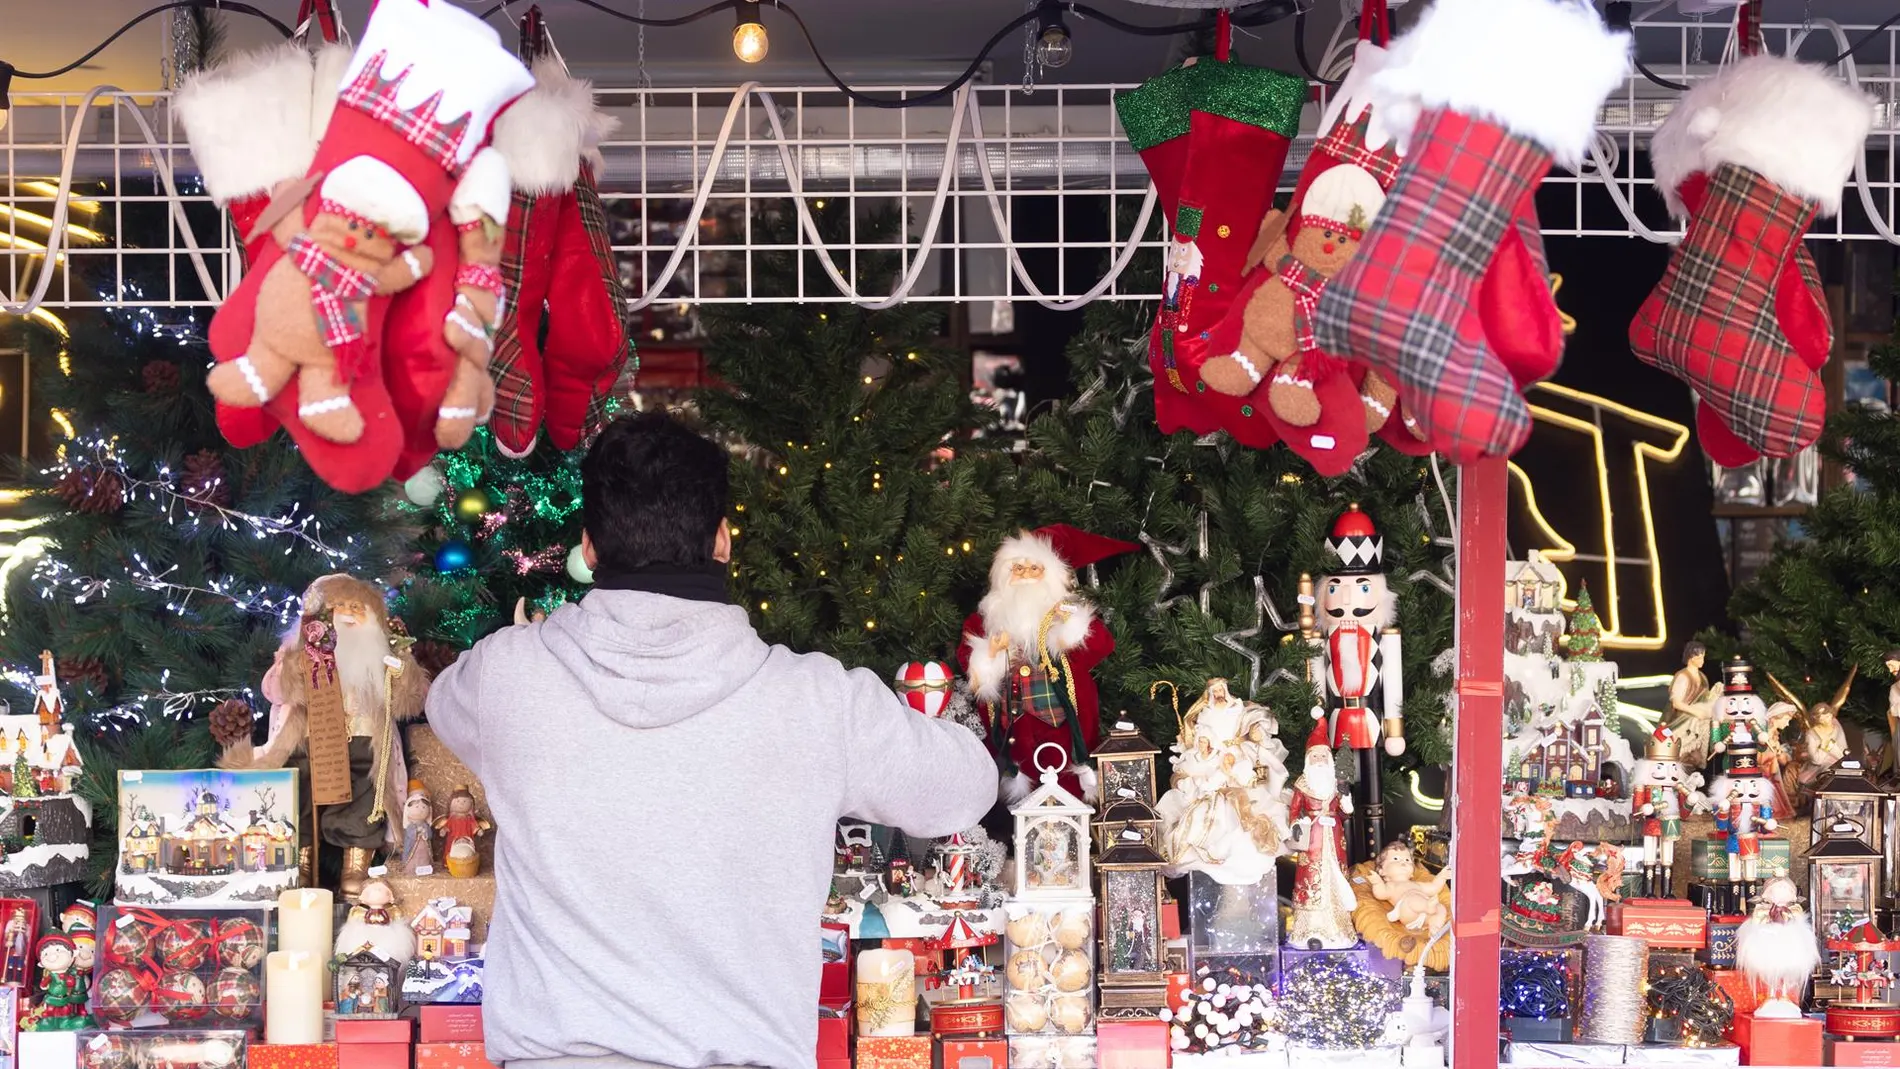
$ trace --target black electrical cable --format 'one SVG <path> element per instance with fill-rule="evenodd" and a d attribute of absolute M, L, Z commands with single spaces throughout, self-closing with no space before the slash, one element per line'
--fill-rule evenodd
<path fill-rule="evenodd" d="M 721 0 L 687 14 L 670 18 L 647 18 L 621 12 L 591 0 L 576 0 L 583 5 L 618 19 L 643 26 L 661 28 L 681 26 L 713 15 L 721 11 L 738 7 L 741 0 Z M 479 14 L 484 20 L 507 11 L 508 3 L 498 3 Z"/>
<path fill-rule="evenodd" d="M 1612 0 L 1605 7 L 1605 22 L 1609 29 L 1634 33 L 1631 14 L 1633 4 L 1628 0 Z M 1636 51 L 1632 43 L 1631 56 L 1634 67 L 1645 79 L 1660 87 L 1680 92 L 1687 92 L 1690 86 L 1662 78 L 1650 70 L 1636 55 Z"/>
<path fill-rule="evenodd" d="M 1830 65 L 1842 63 L 1850 57 L 1862 47 L 1871 42 L 1883 32 L 1900 22 L 1900 13 L 1896 13 L 1877 25 L 1859 40 L 1853 43 L 1843 52 L 1829 61 Z"/>
<path fill-rule="evenodd" d="M 1306 49 L 1306 33 L 1307 11 L 1302 7 L 1295 15 L 1293 35 L 1293 42 L 1296 59 L 1302 71 L 1309 80 L 1333 88 L 1342 83 L 1343 79 L 1330 80 L 1322 77 L 1309 60 Z"/>
<path fill-rule="evenodd" d="M 147 19 L 168 10 L 191 8 L 210 8 L 253 16 L 268 22 L 286 38 L 293 37 L 293 29 L 269 14 L 251 5 L 230 0 L 176 0 L 146 10 L 127 22 L 98 45 L 67 65 L 46 72 L 35 72 L 13 69 L 13 76 L 25 79 L 46 79 L 58 77 L 78 69 L 95 57 L 125 34 Z"/>

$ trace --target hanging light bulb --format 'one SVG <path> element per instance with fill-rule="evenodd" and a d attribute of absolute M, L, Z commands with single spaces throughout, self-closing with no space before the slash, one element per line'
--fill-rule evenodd
<path fill-rule="evenodd" d="M 1067 65 L 1073 57 L 1074 50 L 1070 32 L 1060 17 L 1060 5 L 1052 0 L 1046 0 L 1039 8 L 1039 32 L 1035 53 L 1037 61 L 1043 68 L 1056 69 Z"/>
<path fill-rule="evenodd" d="M 732 37 L 733 50 L 736 57 L 746 63 L 758 63 L 766 57 L 769 47 L 768 35 L 760 17 L 761 0 L 739 0 L 736 8 L 737 24 Z"/>

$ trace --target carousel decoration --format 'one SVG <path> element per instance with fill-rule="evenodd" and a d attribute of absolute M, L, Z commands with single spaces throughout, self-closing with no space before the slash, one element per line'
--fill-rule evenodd
<path fill-rule="evenodd" d="M 930 941 L 929 948 L 944 954 L 944 967 L 933 977 L 930 985 L 955 988 L 955 997 L 930 1004 L 931 1033 L 941 1036 L 983 1036 L 1001 1034 L 1004 1025 L 1003 1008 L 1000 999 L 983 996 L 980 992 L 996 974 L 996 968 L 983 960 L 983 948 L 999 942 L 996 932 L 977 933 L 960 913 L 954 918 L 941 938 Z"/>
<path fill-rule="evenodd" d="M 1900 940 L 1889 939 L 1870 919 L 1827 939 L 1826 946 L 1836 956 L 1829 972 L 1829 982 L 1839 987 L 1853 988 L 1853 997 L 1830 1000 L 1826 1013 L 1826 1032 L 1851 1039 L 1891 1039 L 1900 1035 L 1900 1005 L 1893 1002 L 1896 979 L 1893 968 L 1893 955 L 1900 950 Z"/>

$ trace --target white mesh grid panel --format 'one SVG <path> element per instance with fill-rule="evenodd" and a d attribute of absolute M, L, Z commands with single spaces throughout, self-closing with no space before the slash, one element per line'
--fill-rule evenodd
<path fill-rule="evenodd" d="M 901 112 L 854 106 L 831 87 L 776 87 L 743 97 L 703 209 L 692 211 L 735 91 L 729 87 L 648 91 L 602 88 L 599 102 L 623 123 L 606 147 L 601 187 L 614 223 L 613 239 L 635 306 L 663 314 L 703 304 L 758 301 L 831 302 L 846 300 L 822 271 L 805 268 L 785 292 L 767 293 L 759 281 L 760 255 L 814 247 L 795 222 L 768 236 L 759 220 L 774 214 L 793 221 L 787 159 L 807 202 L 843 200 L 854 207 L 848 232 L 825 243 L 839 271 L 850 278 L 861 254 L 892 253 L 907 271 L 918 254 L 940 179 L 954 111 L 951 98 Z M 1142 162 L 1124 141 L 1111 101 L 1123 85 L 980 87 L 969 93 L 939 227 L 908 299 L 947 302 L 1035 300 L 1010 264 L 1010 248 L 1028 263 L 1046 301 L 1073 304 L 1090 294 L 1123 249 L 1149 188 Z M 74 189 L 68 244 L 45 293 L 44 307 L 214 305 L 240 273 L 235 237 L 205 196 L 165 94 L 103 94 L 85 112 L 72 162 Z M 1604 105 L 1599 118 L 1599 160 L 1577 175 L 1559 169 L 1547 179 L 1539 210 L 1546 235 L 1668 238 L 1673 229 L 1650 185 L 1640 152 L 1679 94 L 1634 77 Z M 0 135 L 6 180 L 0 193 L 0 299 L 29 298 L 42 265 L 62 152 L 84 94 L 35 95 L 16 79 L 11 122 Z M 1859 50 L 1859 81 L 1879 107 L 1867 147 L 1864 192 L 1850 188 L 1840 217 L 1816 223 L 1816 239 L 1880 240 L 1896 226 L 1896 66 L 1900 64 L 1900 27 Z M 1650 66 L 1662 78 L 1689 82 L 1713 73 L 1731 36 L 1723 24 L 1659 21 L 1637 25 L 1645 56 L 1660 55 L 1673 42 L 1675 59 Z M 1829 27 L 1768 26 L 1768 48 L 1780 54 L 1799 39 L 1803 58 L 1828 58 L 1841 50 Z M 1281 183 L 1290 188 L 1305 156 L 1319 108 L 1310 106 Z M 876 235 L 857 223 L 879 209 L 898 213 L 905 237 Z M 1101 294 L 1106 299 L 1154 298 L 1116 278 Z M 188 218 L 212 292 L 207 292 L 177 216 Z M 673 277 L 657 285 L 686 230 L 691 231 Z M 159 176 L 171 166 L 180 194 L 176 211 Z M 158 143 L 148 143 L 130 109 L 141 109 Z M 769 120 L 768 94 L 785 135 L 782 143 Z M 139 286 L 131 278 L 163 277 L 163 287 Z M 1845 27 L 1846 38 L 1856 39 L 1871 27 Z M 1159 239 L 1158 211 L 1145 232 Z M 985 189 L 985 160 L 996 192 Z"/>

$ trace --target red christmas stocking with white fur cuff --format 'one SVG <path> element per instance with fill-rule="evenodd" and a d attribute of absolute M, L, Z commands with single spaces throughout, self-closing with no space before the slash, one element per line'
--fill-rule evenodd
<path fill-rule="evenodd" d="M 381 349 L 388 296 L 430 272 L 432 257 L 402 243 L 423 240 L 436 217 L 444 214 L 456 182 L 483 141 L 494 117 L 533 82 L 488 25 L 455 6 L 414 0 L 381 0 L 372 13 L 305 181 L 299 190 L 278 194 L 263 220 L 277 237 L 212 322 L 213 391 L 228 404 L 262 404 L 288 428 L 310 467 L 334 489 L 360 493 L 384 481 L 394 469 L 404 440 L 381 373 Z"/>
<path fill-rule="evenodd" d="M 559 449 L 570 450 L 579 446 L 593 403 L 612 390 L 633 350 L 625 322 L 627 305 L 609 235 L 609 220 L 588 168 L 583 168 L 573 195 L 563 201 L 557 232 L 543 354 L 547 399 L 544 422 L 549 439 Z"/>

